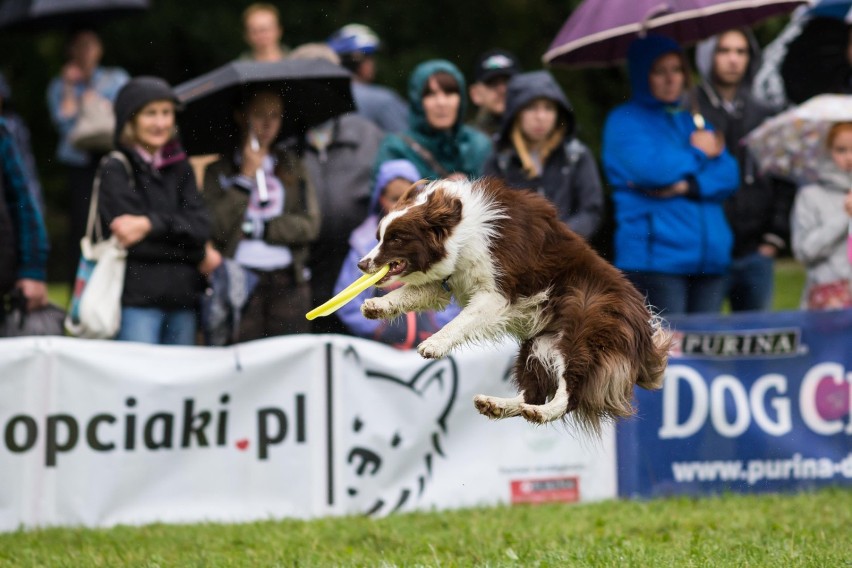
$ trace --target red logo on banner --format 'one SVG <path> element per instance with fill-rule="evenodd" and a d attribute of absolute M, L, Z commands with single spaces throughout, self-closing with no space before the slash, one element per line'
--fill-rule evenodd
<path fill-rule="evenodd" d="M 573 502 L 579 501 L 579 482 L 577 477 L 555 478 L 511 481 L 511 504 L 528 503 Z"/>

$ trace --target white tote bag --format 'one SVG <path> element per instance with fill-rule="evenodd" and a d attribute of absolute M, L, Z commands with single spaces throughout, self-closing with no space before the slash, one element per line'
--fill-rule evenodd
<path fill-rule="evenodd" d="M 78 306 L 72 304 L 65 321 L 66 330 L 72 335 L 83 338 L 96 339 L 110 339 L 118 333 L 121 322 L 121 303 L 125 274 L 127 252 L 114 236 L 107 239 L 102 238 L 98 213 L 98 202 L 102 167 L 110 157 L 115 157 L 121 161 L 127 170 L 132 186 L 134 182 L 132 170 L 125 156 L 119 152 L 114 151 L 104 158 L 94 181 L 86 234 L 81 240 L 81 265 L 78 271 L 78 286 L 84 283 Z M 86 272 L 87 264 L 90 269 L 90 274 L 80 275 Z"/>
<path fill-rule="evenodd" d="M 81 296 L 79 308 L 78 332 L 73 334 L 79 337 L 97 339 L 106 339 L 114 337 L 118 333 L 121 322 L 121 300 L 124 282 L 127 253 L 114 236 L 93 244 L 88 237 L 81 238 L 81 255 L 87 260 L 95 262 L 94 268 Z"/>

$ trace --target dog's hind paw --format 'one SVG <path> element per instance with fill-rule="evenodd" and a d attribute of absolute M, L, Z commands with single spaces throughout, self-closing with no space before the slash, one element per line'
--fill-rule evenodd
<path fill-rule="evenodd" d="M 538 407 L 525 404 L 521 411 L 521 415 L 529 422 L 537 424 L 544 424 L 555 419 L 549 416 Z"/>
<path fill-rule="evenodd" d="M 474 404 L 480 414 L 492 419 L 498 419 L 503 417 L 503 410 L 497 405 L 492 402 L 491 398 L 483 395 L 478 395 L 474 397 Z"/>
<path fill-rule="evenodd" d="M 500 418 L 501 411 L 488 397 L 478 394 L 473 399 L 473 404 L 479 412 L 481 414 L 490 418 Z"/>

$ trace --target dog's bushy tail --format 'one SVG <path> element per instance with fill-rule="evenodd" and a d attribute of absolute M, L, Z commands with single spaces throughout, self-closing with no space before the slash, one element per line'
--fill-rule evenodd
<path fill-rule="evenodd" d="M 559 349 L 566 362 L 565 376 L 569 394 L 567 412 L 573 414 L 573 421 L 583 430 L 591 434 L 601 434 L 603 423 L 633 416 L 636 412 L 633 404 L 635 384 L 646 389 L 660 389 L 663 382 L 671 336 L 661 319 L 652 316 L 638 295 L 635 302 L 623 304 L 621 310 L 612 309 L 621 299 L 614 295 L 590 294 L 578 295 L 562 302 L 562 321 L 570 322 L 560 333 Z"/>
<path fill-rule="evenodd" d="M 637 385 L 648 390 L 656 390 L 662 387 L 670 349 L 672 344 L 673 336 L 662 318 L 654 316 L 651 321 L 653 346 L 645 358 L 637 380 Z"/>

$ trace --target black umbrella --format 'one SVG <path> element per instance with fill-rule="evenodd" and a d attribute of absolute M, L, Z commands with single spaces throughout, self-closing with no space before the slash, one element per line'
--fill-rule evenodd
<path fill-rule="evenodd" d="M 852 70 L 847 55 L 850 33 L 850 25 L 839 19 L 824 17 L 816 17 L 805 24 L 800 35 L 790 43 L 780 69 L 788 99 L 797 105 L 816 95 L 826 93 L 845 93 L 849 91 L 849 81 Z"/>
<path fill-rule="evenodd" d="M 351 75 L 345 69 L 324 60 L 295 59 L 274 62 L 234 61 L 176 87 L 177 96 L 183 104 L 183 110 L 178 116 L 181 140 L 189 154 L 227 153 L 233 151 L 238 142 L 238 131 L 234 116 L 234 110 L 244 98 L 259 89 L 269 89 L 280 94 L 284 102 L 284 117 L 279 139 L 302 134 L 309 128 L 355 108 L 350 85 Z"/>
<path fill-rule="evenodd" d="M 4 0 L 0 5 L 0 29 L 37 31 L 55 28 L 69 28 L 77 26 L 94 26 L 113 16 L 144 10 L 150 6 L 150 0 Z"/>

